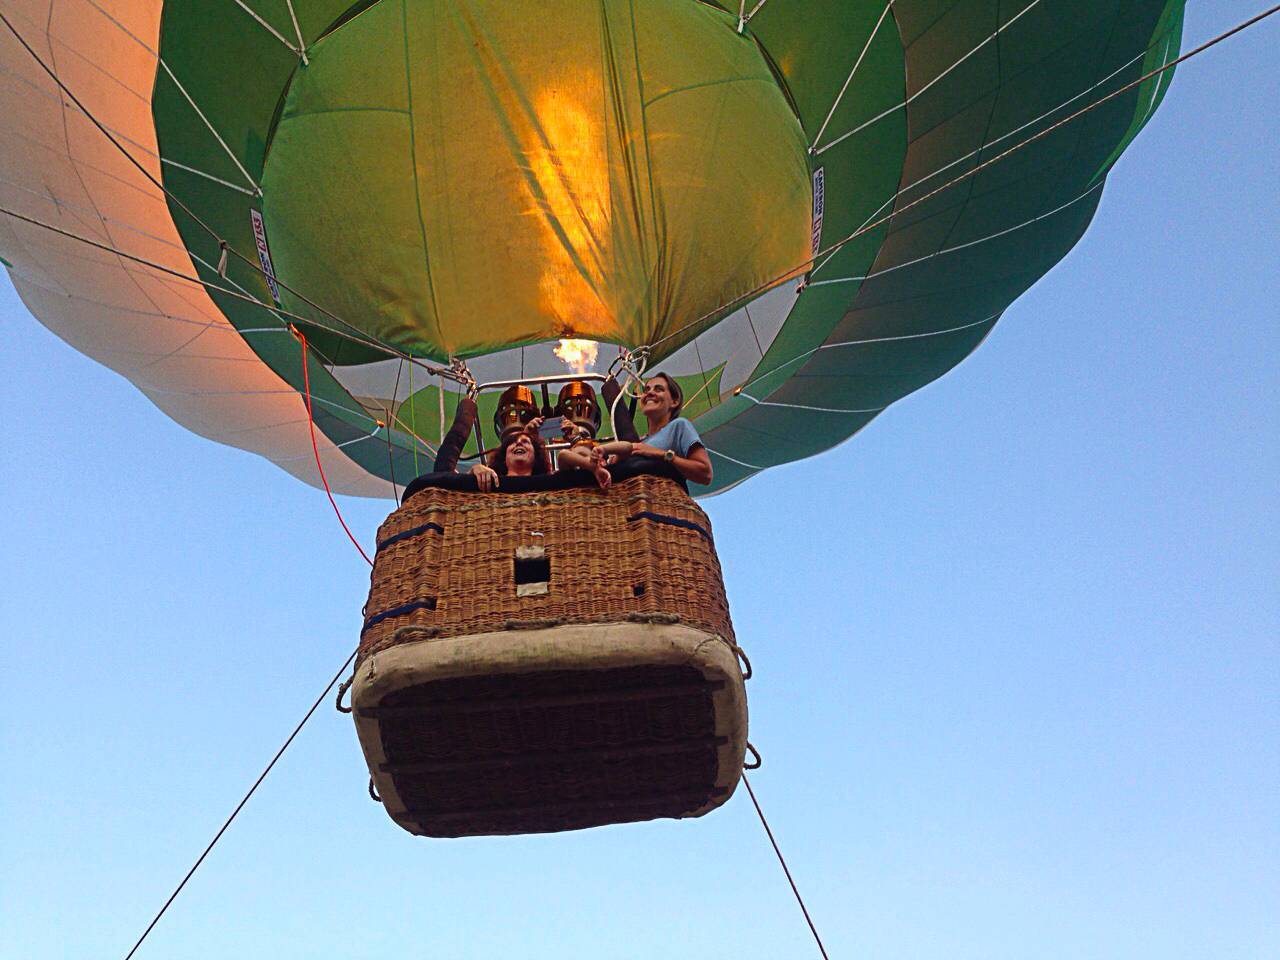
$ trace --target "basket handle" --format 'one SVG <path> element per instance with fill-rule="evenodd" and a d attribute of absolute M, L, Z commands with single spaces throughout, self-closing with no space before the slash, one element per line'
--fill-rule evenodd
<path fill-rule="evenodd" d="M 335 704 L 337 711 L 344 714 L 348 714 L 352 713 L 353 707 L 343 705 L 343 697 L 350 689 L 354 681 L 354 675 L 341 683 L 338 689 Z"/>

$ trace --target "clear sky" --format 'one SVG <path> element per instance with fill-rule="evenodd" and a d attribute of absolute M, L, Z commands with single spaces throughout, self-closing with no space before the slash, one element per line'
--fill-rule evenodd
<path fill-rule="evenodd" d="M 940 381 L 898 404 L 845 446 L 708 500 L 739 636 L 757 667 L 749 688 L 753 736 L 766 762 L 753 781 L 834 958 L 1271 960 L 1280 954 L 1280 267 L 1279 191 L 1280 22 L 1270 22 L 1181 69 L 1162 108 L 1111 176 L 1095 223 L 1076 251 L 1011 308 L 980 351 Z M 0 280 L 0 388 L 9 426 L 0 463 L 5 668 L 0 799 L 0 957 L 120 958 L 357 639 L 368 574 L 323 497 L 260 458 L 204 441 L 176 426 L 125 381 L 70 349 L 27 315 L 6 280 Z M 350 720 L 326 706 L 313 720 L 139 953 L 142 958 L 791 958 L 817 954 L 744 792 L 709 817 L 523 838 L 426 841 L 403 834 L 365 794 L 366 773 Z M 1258 3 L 1221 0 L 1189 7 L 1187 48 L 1256 10 Z M 389 503 L 345 500 L 343 511 L 367 544 Z"/>

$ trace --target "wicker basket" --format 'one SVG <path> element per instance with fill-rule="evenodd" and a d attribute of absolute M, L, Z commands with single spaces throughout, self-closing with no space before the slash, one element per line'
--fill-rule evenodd
<path fill-rule="evenodd" d="M 661 817 L 697 816 L 724 802 L 738 783 L 746 737 L 746 702 L 721 575 L 707 517 L 675 482 L 639 475 L 604 492 L 594 488 L 488 494 L 429 488 L 415 493 L 381 528 L 353 693 L 356 726 L 376 789 L 390 816 L 413 833 L 436 836 L 545 832 Z"/>

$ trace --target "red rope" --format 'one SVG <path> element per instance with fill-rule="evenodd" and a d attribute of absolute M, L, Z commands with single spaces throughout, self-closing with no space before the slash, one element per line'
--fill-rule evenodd
<path fill-rule="evenodd" d="M 349 539 L 369 565 L 373 567 L 373 562 L 352 533 L 344 519 L 333 495 L 324 471 L 318 449 L 309 379 L 309 356 L 307 342 L 304 334 L 294 326 L 290 328 L 302 345 L 302 367 L 304 379 L 304 393 L 306 402 L 311 441 L 318 471 L 328 498 L 341 525 Z"/>

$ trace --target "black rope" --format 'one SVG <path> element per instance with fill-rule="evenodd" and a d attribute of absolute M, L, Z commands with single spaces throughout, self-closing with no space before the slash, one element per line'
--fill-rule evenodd
<path fill-rule="evenodd" d="M 123 960 L 130 960 L 194 874 L 292 742 L 351 664 L 357 653 L 354 649 L 333 677 L 249 789 L 151 921 Z"/>
<path fill-rule="evenodd" d="M 744 772 L 742 779 L 760 821 L 763 826 L 792 891 L 799 905 L 823 959 L 829 960 L 828 956 L 817 929 L 809 913 L 766 818 L 747 777 Z"/>

